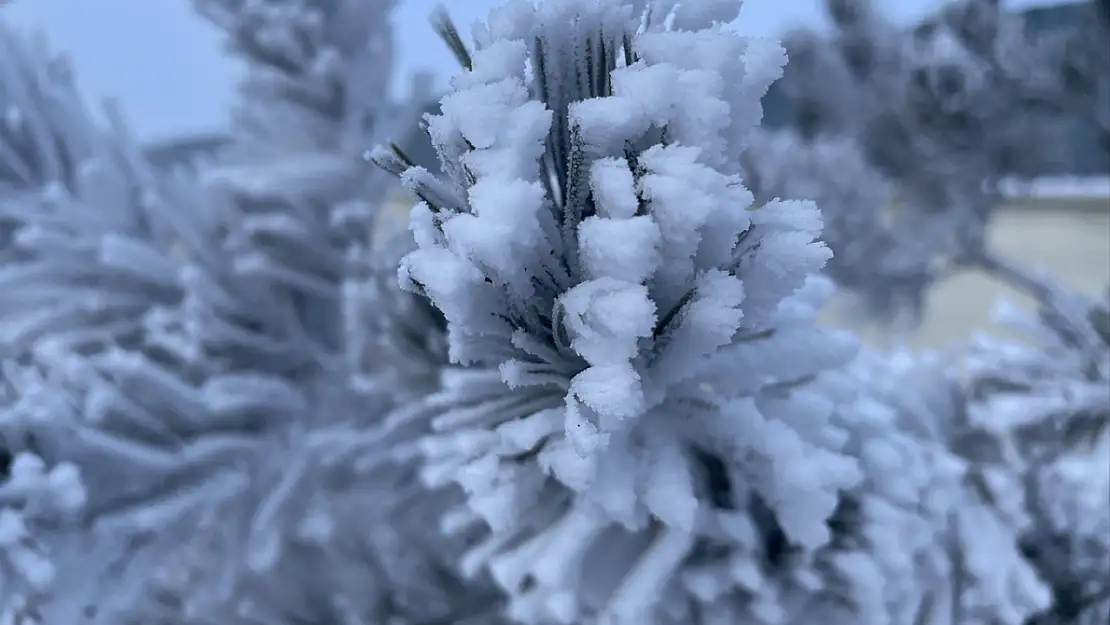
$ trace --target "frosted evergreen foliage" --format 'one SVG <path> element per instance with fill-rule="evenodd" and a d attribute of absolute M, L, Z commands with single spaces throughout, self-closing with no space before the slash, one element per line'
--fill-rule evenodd
<path fill-rule="evenodd" d="M 806 385 L 811 378 L 851 357 L 852 341 L 812 326 L 816 308 L 828 293 L 813 279 L 830 255 L 816 239 L 822 223 L 812 204 L 776 201 L 757 207 L 740 181 L 738 156 L 760 113 L 754 102 L 779 74 L 784 58 L 778 44 L 741 37 L 712 23 L 735 17 L 740 3 L 655 4 L 647 15 L 628 2 L 511 2 L 475 28 L 475 50 L 467 50 L 443 17 L 437 23 L 466 68 L 427 125 L 448 177 L 440 180 L 386 149 L 374 153 L 420 200 L 411 217 L 417 248 L 400 262 L 401 285 L 428 298 L 446 319 L 449 359 L 439 391 L 422 402 L 432 433 L 419 442 L 426 456 L 421 476 L 433 488 L 456 482 L 466 491 L 468 504 L 446 514 L 444 529 L 458 532 L 480 520 L 489 534 L 461 557 L 465 574 L 489 573 L 508 595 L 508 615 L 522 623 L 777 623 L 801 616 L 799 594 L 812 590 L 812 574 L 786 572 L 778 594 L 759 581 L 777 576 L 767 535 L 775 533 L 804 560 L 828 543 L 839 492 L 861 483 L 860 466 L 845 452 L 846 433 L 831 422 L 835 403 Z"/>
<path fill-rule="evenodd" d="M 824 4 L 834 26 L 831 38 L 806 31 L 795 31 L 787 36 L 787 50 L 791 59 L 784 77 L 784 86 L 790 94 L 806 107 L 801 113 L 812 117 L 802 125 L 807 135 L 814 132 L 827 131 L 829 122 L 842 124 L 840 130 L 850 132 L 857 129 L 861 120 L 882 116 L 889 104 L 905 98 L 905 69 L 910 57 L 903 34 L 879 13 L 868 0 L 828 0 Z M 821 93 L 815 88 L 816 84 L 823 84 L 836 90 Z M 887 138 L 893 145 L 906 138 L 893 136 Z M 838 115 L 831 117 L 827 115 L 835 110 Z"/>
<path fill-rule="evenodd" d="M 370 145 L 366 142 L 389 110 L 380 105 L 389 83 L 393 61 L 390 21 L 394 2 L 390 0 L 192 0 L 199 13 L 228 36 L 228 48 L 247 63 L 247 76 L 240 88 L 241 99 L 236 118 L 239 133 L 257 142 L 254 146 L 263 149 L 283 145 L 306 152 L 344 152 L 358 155 Z"/>
<path fill-rule="evenodd" d="M 853 593 L 871 593 L 866 623 L 924 623 L 958 625 L 983 622 L 1023 624 L 1050 606 L 1051 597 L 1037 570 L 1019 547 L 1031 523 L 1023 498 L 1023 483 L 967 423 L 961 386 L 945 370 L 945 363 L 933 356 L 896 352 L 887 355 L 865 350 L 845 372 L 824 379 L 831 395 L 845 397 L 836 420 L 855 436 L 849 448 L 860 461 L 867 479 L 859 486 L 846 493 L 831 526 L 835 537 L 820 563 Z"/>
<path fill-rule="evenodd" d="M 363 279 L 348 282 L 345 294 L 349 327 L 345 335 L 349 348 L 350 364 L 357 373 L 353 383 L 355 387 L 375 394 L 384 393 L 400 404 L 435 390 L 441 368 L 448 364 L 446 322 L 442 314 L 426 298 L 401 289 L 397 283 L 396 269 L 402 258 L 416 247 L 411 232 L 403 231 L 382 239 L 365 268 Z"/>
<path fill-rule="evenodd" d="M 828 136 L 856 143 L 868 164 L 897 189 L 896 211 L 913 218 L 896 220 L 893 229 L 882 211 L 860 211 L 881 222 L 864 230 L 862 236 L 892 232 L 915 245 L 898 246 L 898 257 L 889 259 L 898 272 L 906 267 L 929 268 L 918 278 L 897 282 L 871 279 L 875 263 L 839 262 L 838 279 L 879 307 L 875 311 L 887 316 L 907 307 L 919 313 L 925 289 L 937 279 L 962 268 L 979 266 L 986 246 L 986 227 L 1002 198 L 997 186 L 1002 177 L 1029 175 L 1060 157 L 1051 148 L 1064 145 L 1065 122 L 1058 96 L 1044 86 L 1047 60 L 1044 43 L 1025 34 L 1023 23 L 993 0 L 962 0 L 948 4 L 910 33 L 899 32 L 868 0 L 829 0 L 827 6 L 835 28 L 829 39 L 813 33 L 796 33 L 788 39 L 792 60 L 784 80 L 784 91 L 793 99 L 799 134 L 806 143 Z M 843 223 L 830 220 L 827 230 L 829 240 L 861 239 L 861 232 L 836 230 Z M 928 224 L 926 236 L 919 236 L 921 224 Z"/>
<path fill-rule="evenodd" d="M 1062 470 L 1059 466 L 1029 477 L 1029 496 L 1035 516 L 1034 530 L 1024 536 L 1021 545 L 1028 559 L 1033 562 L 1051 586 L 1053 603 L 1029 621 L 1029 625 L 1061 625 L 1065 624 L 1090 625 L 1106 622 L 1110 617 L 1110 499 L 1103 476 L 1095 472 L 1105 469 L 1105 455 L 1094 462 L 1081 463 L 1082 471 Z M 1090 483 L 1092 473 L 1096 476 L 1094 486 Z"/>
<path fill-rule="evenodd" d="M 50 472 L 33 484 L 28 481 L 33 471 L 5 486 L 18 510 L 18 500 L 35 495 L 31 489 L 76 482 L 78 468 L 87 487 L 88 507 L 70 511 L 87 519 L 137 487 L 133 452 L 143 446 L 123 443 L 153 430 L 164 439 L 167 425 L 135 419 L 135 405 L 109 416 L 119 380 L 120 351 L 137 348 L 178 295 L 170 252 L 176 240 L 168 223 L 149 220 L 172 192 L 172 184 L 155 181 L 137 158 L 118 123 L 108 131 L 95 124 L 75 92 L 64 61 L 50 55 L 43 41 L 30 41 L 4 28 L 0 33 L 0 43 L 6 51 L 2 68 L 6 116 L 0 151 L 4 154 L 5 176 L 0 208 L 5 231 L 2 281 L 6 295 L 0 307 L 0 355 L 3 359 L 3 444 L 8 453 L 20 453 L 20 465 Z M 43 539 L 46 551 L 57 552 L 59 520 L 40 525 L 32 504 L 30 516 L 5 511 L 15 531 L 31 532 L 11 543 L 17 551 L 30 540 Z M 75 566 L 72 553 L 61 553 L 63 571 Z M 173 459 L 167 456 L 154 468 L 156 477 Z"/>
<path fill-rule="evenodd" d="M 1110 419 L 1110 300 L 1086 301 L 1002 260 L 952 230 L 985 222 L 992 194 L 972 187 L 999 172 L 988 149 L 954 142 L 953 122 L 1001 112 L 999 53 L 1013 32 L 984 0 L 960 3 L 906 42 L 855 1 L 830 2 L 839 31 L 827 50 L 810 39 L 799 60 L 803 75 L 869 82 L 899 109 L 873 108 L 847 89 L 828 111 L 812 97 L 813 127 L 797 136 L 764 134 L 759 101 L 786 62 L 778 43 L 742 37 L 722 25 L 737 18 L 740 0 L 513 0 L 476 26 L 468 46 L 441 10 L 432 22 L 465 68 L 425 125 L 443 169 L 434 176 L 394 146 L 362 154 L 401 118 L 386 100 L 390 2 L 195 0 L 249 67 L 234 135 L 213 161 L 179 173 L 156 170 L 112 111 L 100 123 L 77 96 L 65 65 L 40 46 L 0 29 L 0 448 L 0 623 L 124 625 L 1095 625 L 1109 617 L 1110 491 L 1085 485 L 1091 462 L 1075 451 L 1105 442 Z M 874 310 L 910 305 L 945 268 L 936 258 L 977 266 L 1033 295 L 1042 306 L 1031 347 L 981 341 L 951 369 L 905 354 L 858 353 L 853 337 L 814 325 L 835 281 L 867 296 Z M 389 173 L 417 198 L 409 232 L 373 250 L 369 229 Z M 862 145 L 849 142 L 855 106 L 868 117 Z M 878 167 L 878 148 L 913 157 Z M 943 181 L 942 202 L 923 193 L 927 181 Z M 969 89 L 945 89 L 953 65 Z M 897 130 L 889 144 L 869 144 L 884 128 Z M 957 180 L 956 162 L 975 172 Z"/>
<path fill-rule="evenodd" d="M 1107 443 L 1110 427 L 1110 295 L 1095 302 L 1054 289 L 1050 283 L 1042 283 L 1041 312 L 1036 318 L 1015 309 L 1001 309 L 1002 319 L 1028 334 L 1028 344 L 1001 344 L 983 338 L 962 364 L 968 368 L 968 413 L 975 427 L 997 442 L 1003 460 L 1021 480 L 1030 522 L 1019 543 L 1052 590 L 1053 604 L 1028 623 L 1032 625 L 1103 622 L 1110 607 L 1110 551 L 1107 528 L 1110 521 L 1110 497 L 1105 471 Z"/>
<path fill-rule="evenodd" d="M 859 90 L 884 99 L 864 106 L 854 125 L 870 134 L 863 141 L 875 165 L 929 199 L 928 184 L 941 184 L 947 197 L 931 199 L 968 202 L 975 200 L 972 179 L 991 187 L 1001 175 L 1021 175 L 1052 152 L 1029 150 L 1045 137 L 1048 130 L 1060 131 L 1060 124 L 1036 87 L 1037 73 L 1029 62 L 1037 59 L 1039 42 L 1025 35 L 1022 18 L 1005 10 L 997 0 L 960 0 L 946 3 L 907 36 L 896 31 L 868 0 L 829 0 L 829 11 L 837 28 L 831 46 L 849 68 Z M 884 140 L 882 132 L 897 132 Z"/>
<path fill-rule="evenodd" d="M 847 131 L 858 119 L 859 112 L 856 107 L 874 107 L 875 103 L 858 96 L 853 88 L 855 81 L 844 59 L 838 54 L 833 54 L 829 42 L 823 37 L 812 31 L 797 29 L 784 34 L 783 44 L 790 59 L 778 87 L 785 96 L 789 98 L 791 110 L 790 123 L 804 139 L 810 139 L 822 134 Z M 826 88 L 819 91 L 809 87 L 812 82 L 821 82 Z M 835 93 L 828 92 L 835 89 Z"/>
<path fill-rule="evenodd" d="M 122 512 L 138 513 L 159 529 L 158 508 L 137 506 L 158 499 L 172 501 L 187 488 L 190 471 L 195 501 L 198 454 L 178 453 L 175 448 L 204 422 L 196 392 L 166 371 L 166 359 L 182 344 L 166 326 L 168 314 L 182 296 L 173 255 L 180 238 L 173 235 L 173 222 L 156 218 L 172 196 L 172 182 L 155 178 L 118 127 L 106 131 L 93 122 L 74 90 L 63 61 L 50 57 L 41 41 L 36 45 L 4 29 L 0 42 L 5 48 L 4 71 L 8 132 L 0 146 L 9 167 L 0 210 L 9 233 L 1 279 L 6 296 L 0 306 L 0 356 L 4 358 L 3 380 L 6 386 L 2 426 L 4 448 L 18 455 L 19 471 L 4 487 L 13 501 L 5 505 L 17 561 L 31 567 L 34 538 L 61 560 L 55 571 L 103 572 L 105 564 L 68 548 L 67 528 L 55 519 L 45 526 L 37 523 L 34 503 L 23 509 L 18 502 L 64 477 L 73 482 L 78 468 L 88 488 L 88 506 L 76 511 L 78 518 L 98 520 Z M 34 602 L 52 618 L 59 603 L 68 611 L 57 622 L 72 622 L 92 597 L 63 582 L 67 596 Z M 176 206 L 163 214 L 188 221 L 203 214 Z M 185 389 L 194 394 L 192 406 L 173 406 Z M 54 470 L 36 482 L 29 482 L 36 466 Z M 133 533 L 143 520 L 132 516 L 123 525 Z"/>
<path fill-rule="evenodd" d="M 316 338 L 335 329 L 298 314 L 297 302 L 256 274 L 237 270 L 239 230 L 229 237 L 225 209 L 188 180 L 169 178 L 151 170 L 119 129 L 103 129 L 86 116 L 65 75 L 48 74 L 51 65 L 29 54 L 4 58 L 14 64 L 11 95 L 47 98 L 14 102 L 10 118 L 39 133 L 40 143 L 17 143 L 20 135 L 0 145 L 13 164 L 27 166 L 0 197 L 0 212 L 12 227 L 2 279 L 7 296 L 0 305 L 0 353 L 7 362 L 3 375 L 12 392 L 4 414 L 4 434 L 7 444 L 32 438 L 47 467 L 70 461 L 80 469 L 88 488 L 88 504 L 81 512 L 82 527 L 48 532 L 49 545 L 63 545 L 66 596 L 43 607 L 48 622 L 120 624 L 123 613 L 137 612 L 153 571 L 175 560 L 174 549 L 190 550 L 202 520 L 214 505 L 225 514 L 212 529 L 226 553 L 249 553 L 251 557 L 206 559 L 198 586 L 183 589 L 191 604 L 220 605 L 214 587 L 244 588 L 245 583 L 223 584 L 281 559 L 275 550 L 305 517 L 312 500 L 300 496 L 310 462 L 320 452 L 303 433 L 326 424 L 349 425 L 365 401 L 351 397 L 334 365 L 342 361 L 342 343 Z M 66 138 L 74 147 L 50 141 L 47 131 Z M 312 479 L 324 481 L 335 476 L 322 471 Z"/>
<path fill-rule="evenodd" d="M 438 497 L 417 497 L 406 471 L 375 466 L 374 458 L 389 459 L 389 455 L 367 453 L 375 441 L 358 423 L 300 428 L 280 445 L 272 443 L 252 464 L 247 487 L 209 508 L 185 541 L 154 567 L 143 596 L 125 612 L 124 623 L 259 625 L 307 623 L 410 623 L 417 624 L 454 623 L 494 624 L 495 598 L 476 587 L 461 587 L 457 575 L 428 553 L 445 544 L 435 539 Z M 341 392 L 335 397 L 339 403 L 315 402 L 317 410 L 351 415 L 350 397 Z M 301 415 L 300 422 L 310 427 L 311 416 Z"/>
<path fill-rule="evenodd" d="M 240 88 L 240 110 L 230 146 L 205 175 L 206 182 L 232 204 L 223 211 L 232 221 L 230 247 L 236 272 L 273 283 L 270 295 L 309 332 L 306 338 L 325 351 L 339 351 L 343 309 L 340 290 L 352 262 L 363 262 L 375 208 L 384 191 L 382 175 L 362 158 L 362 153 L 407 118 L 396 114 L 387 97 L 393 54 L 389 21 L 393 3 L 385 0 L 362 2 L 347 0 L 196 0 L 197 10 L 227 35 L 229 48 L 247 62 L 248 73 Z"/>
<path fill-rule="evenodd" d="M 52 54 L 43 40 L 21 36 L 2 24 L 0 36 L 4 59 L 0 66 L 0 103 L 3 107 L 0 129 L 0 197 L 7 199 L 17 197 L 28 190 L 37 190 L 51 183 L 65 185 L 72 181 L 74 161 L 86 157 L 97 141 L 87 133 L 86 111 L 78 105 L 69 66 L 65 59 Z"/>
<path fill-rule="evenodd" d="M 186 618 L 198 623 L 297 623 L 428 622 L 466 612 L 452 604 L 452 573 L 435 569 L 434 543 L 415 550 L 410 547 L 430 533 L 437 499 L 411 501 L 410 468 L 382 467 L 370 450 L 378 439 L 364 430 L 392 400 L 392 386 L 352 380 L 351 343 L 360 344 L 351 324 L 373 213 L 382 188 L 351 145 L 321 144 L 311 148 L 298 143 L 296 133 L 263 136 L 244 125 L 226 154 L 201 173 L 224 232 L 218 250 L 189 256 L 181 275 L 187 293 L 180 307 L 193 344 L 214 370 L 205 376 L 205 385 L 217 383 L 247 433 L 227 491 L 208 486 L 207 504 L 198 511 L 207 522 L 193 521 L 176 550 L 163 558 L 138 601 L 124 611 L 130 622 L 145 623 Z M 366 40 L 341 45 L 331 39 L 359 32 L 371 39 L 382 32 L 387 5 L 315 3 L 310 5 L 253 4 L 239 8 L 257 36 L 300 41 L 302 19 L 328 22 L 317 43 L 333 69 L 350 61 L 353 74 L 341 79 L 356 81 L 368 54 L 383 42 Z M 386 111 L 384 92 L 361 89 L 356 104 Z M 263 116 L 273 94 L 254 101 L 250 96 L 253 77 L 248 79 L 244 105 Z M 262 24 L 251 22 L 250 11 L 265 8 Z M 310 106 L 294 121 L 312 124 Z M 494 604 L 470 588 L 478 606 Z M 376 117 L 371 133 L 386 130 Z M 228 34 L 238 38 L 244 32 L 233 27 Z"/>
<path fill-rule="evenodd" d="M 1106 324 L 1110 300 L 1093 301 L 1058 289 L 1044 281 L 1040 314 L 1033 318 L 1016 308 L 1003 306 L 999 312 L 1001 320 L 1027 334 L 1027 343 L 1003 343 L 982 337 L 963 365 L 969 369 L 973 411 L 986 426 L 1012 435 L 1016 453 L 1027 459 L 1054 460 L 1071 452 L 1078 443 L 1096 441 L 1110 429 L 1110 337 Z"/>
<path fill-rule="evenodd" d="M 55 586 L 58 565 L 51 543 L 40 539 L 44 529 L 71 521 L 80 511 L 85 502 L 85 492 L 76 466 L 62 462 L 50 467 L 30 450 L 18 450 L 12 459 L 5 480 L 0 485 L 0 610 L 3 618 L 32 618 L 39 614 L 43 605 L 52 599 L 59 590 L 64 594 L 65 588 Z M 7 411 L 0 407 L 0 419 L 6 419 Z"/>
<path fill-rule="evenodd" d="M 183 208 L 199 198 L 174 180 L 158 178 L 138 157 L 121 130 L 102 130 L 89 119 L 67 80 L 34 73 L 49 66 L 26 57 L 28 65 L 20 70 L 37 81 L 24 83 L 66 105 L 69 115 L 58 120 L 44 115 L 53 109 L 24 105 L 17 108 L 25 120 L 73 139 L 84 138 L 83 151 L 65 155 L 65 177 L 44 170 L 41 184 L 28 184 L 0 204 L 0 211 L 16 224 L 2 278 L 7 296 L 0 308 L 0 353 L 6 359 L 19 359 L 4 370 L 16 400 L 11 409 L 27 427 L 39 427 L 43 446 L 59 458 L 115 457 L 116 463 L 103 460 L 94 466 L 111 486 L 125 491 L 113 469 L 124 465 L 134 478 L 134 462 L 166 468 L 180 460 L 167 451 L 160 457 L 147 446 L 174 446 L 197 432 L 198 401 L 170 411 L 163 408 L 193 392 L 189 363 L 197 358 L 182 321 L 174 312 L 185 296 L 177 255 L 185 246 L 204 244 L 204 210 Z M 45 162 L 57 152 L 25 152 L 26 163 Z M 90 504 L 94 509 L 107 504 L 99 498 L 119 496 L 93 488 Z M 176 424 L 166 416 L 183 417 Z M 4 41 L 18 46 L 16 37 Z"/>
<path fill-rule="evenodd" d="M 413 544 L 421 526 L 412 520 L 433 517 L 416 506 L 400 506 L 403 471 L 376 471 L 373 462 L 364 464 L 366 439 L 360 431 L 390 399 L 349 385 L 344 297 L 348 296 L 380 187 L 366 184 L 367 164 L 343 146 L 323 145 L 314 153 L 276 135 L 262 139 L 245 126 L 226 156 L 202 174 L 226 233 L 217 251 L 189 256 L 190 263 L 180 272 L 188 293 L 180 306 L 193 344 L 214 369 L 205 380 L 238 420 L 248 447 L 239 451 L 229 490 L 207 487 L 208 505 L 201 509 L 208 524 L 194 523 L 176 551 L 161 561 L 142 598 L 125 613 L 135 623 L 187 617 L 205 623 L 323 623 L 370 622 L 445 611 L 444 601 L 435 597 L 450 590 L 443 575 L 415 572 L 425 552 L 408 553 L 398 545 Z M 359 7 L 351 3 L 343 14 L 330 14 L 330 5 L 304 8 L 313 20 L 328 15 L 331 37 L 356 26 L 351 19 L 375 22 L 385 11 L 349 13 Z M 275 12 L 265 27 L 296 36 L 299 23 L 288 10 Z M 359 105 L 382 104 L 384 93 L 360 91 Z M 391 526 L 411 530 L 403 542 L 387 531 Z M 368 37 L 380 32 L 376 22 L 361 25 Z M 246 98 L 245 105 L 262 108 L 271 102 Z M 343 48 L 344 54 L 363 54 L 361 46 Z M 332 576 L 320 573 L 324 566 L 335 567 Z"/>
<path fill-rule="evenodd" d="M 762 131 L 754 137 L 747 154 L 748 170 L 757 198 L 813 199 L 821 208 L 824 224 L 823 239 L 834 253 L 825 271 L 847 292 L 862 297 L 863 315 L 872 318 L 885 318 L 907 310 L 919 313 L 925 308 L 921 299 L 943 269 L 943 250 L 948 249 L 948 224 L 912 209 L 898 198 L 893 184 L 868 164 L 856 143 L 848 139 L 824 135 L 805 140 L 796 132 L 784 131 Z"/>

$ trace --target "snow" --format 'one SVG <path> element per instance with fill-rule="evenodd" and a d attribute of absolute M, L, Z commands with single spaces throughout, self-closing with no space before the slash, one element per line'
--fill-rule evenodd
<path fill-rule="evenodd" d="M 0 302 L 0 438 L 12 460 L 0 489 L 0 601 L 16 608 L 47 600 L 51 622 L 77 622 L 76 611 L 103 607 L 94 623 L 158 622 L 187 614 L 199 622 L 452 622 L 488 625 L 781 625 L 786 622 L 876 625 L 1025 625 L 1105 554 L 1109 501 L 1079 484 L 1080 466 L 1048 462 L 1110 399 L 1110 301 L 1063 296 L 1053 284 L 997 261 L 996 272 L 1021 274 L 1045 309 L 1022 323 L 1038 342 L 1025 350 L 981 342 L 932 361 L 921 354 L 861 351 L 855 335 L 816 322 L 839 277 L 826 273 L 825 214 L 852 235 L 874 234 L 808 200 L 767 198 L 750 163 L 766 88 L 782 71 L 782 47 L 720 26 L 740 11 L 740 0 L 516 0 L 494 14 L 457 56 L 471 59 L 425 126 L 443 167 L 417 167 L 391 148 L 366 149 L 400 118 L 380 117 L 390 62 L 387 3 L 197 0 L 250 66 L 232 147 L 196 172 L 153 171 L 126 139 L 86 121 L 80 101 L 49 90 L 52 72 L 0 63 L 0 80 L 19 98 L 21 128 L 1 128 L 0 203 L 3 282 L 12 295 Z M 379 165 L 417 198 L 406 231 L 378 248 L 368 227 L 384 191 L 369 164 Z M 866 183 L 833 148 L 812 176 L 786 165 L 782 174 L 821 196 L 831 175 L 844 187 Z M 880 218 L 879 194 L 848 193 L 861 220 Z M 936 185 L 961 184 L 942 149 Z M 1079 544 L 1094 546 L 1092 559 L 1066 557 Z M 432 18 L 440 32 L 453 33 L 443 10 Z"/>
<path fill-rule="evenodd" d="M 660 263 L 661 234 L 657 223 L 648 216 L 644 215 L 627 219 L 615 219 L 595 216 L 587 218 L 579 226 L 578 241 L 586 274 L 592 278 L 610 278 L 634 284 L 647 282 Z"/>

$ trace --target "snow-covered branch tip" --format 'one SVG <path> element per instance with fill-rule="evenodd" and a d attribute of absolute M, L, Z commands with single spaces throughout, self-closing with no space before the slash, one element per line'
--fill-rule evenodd
<path fill-rule="evenodd" d="M 758 207 L 741 180 L 739 156 L 761 116 L 760 100 L 786 60 L 778 43 L 741 37 L 719 25 L 737 18 L 740 2 L 652 3 L 615 1 L 557 0 L 541 3 L 509 2 L 476 27 L 474 44 L 467 48 L 440 12 L 432 20 L 465 68 L 426 125 L 446 175 L 435 177 L 390 146 L 375 150 L 374 161 L 399 177 L 419 202 L 411 214 L 417 249 L 401 259 L 400 284 L 430 302 L 446 319 L 450 362 L 439 390 L 408 415 L 430 419 L 422 478 L 436 488 L 455 481 L 468 493 L 469 506 L 448 515 L 455 530 L 478 522 L 490 535 L 462 558 L 471 575 L 487 569 L 509 595 L 508 615 L 522 622 L 689 623 L 696 612 L 736 623 L 761 610 L 746 583 L 729 576 L 730 561 L 763 558 L 763 550 L 732 533 L 733 523 L 772 523 L 788 543 L 806 552 L 826 543 L 838 492 L 859 480 L 855 463 L 840 453 L 828 402 L 806 388 L 810 379 L 850 358 L 855 342 L 814 327 L 815 310 L 829 293 L 815 277 L 830 255 L 818 238 L 822 222 L 812 203 L 774 201 Z"/>

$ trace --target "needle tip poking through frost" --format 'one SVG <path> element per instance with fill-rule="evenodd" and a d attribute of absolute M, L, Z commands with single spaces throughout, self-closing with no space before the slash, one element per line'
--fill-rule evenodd
<path fill-rule="evenodd" d="M 374 154 L 419 199 L 410 223 L 418 246 L 399 263 L 401 286 L 429 300 L 445 317 L 449 354 L 439 390 L 424 401 L 430 434 L 421 441 L 424 479 L 433 487 L 455 481 L 467 492 L 468 509 L 455 517 L 480 519 L 490 535 L 464 557 L 464 570 L 488 570 L 509 595 L 509 616 L 523 623 L 687 623 L 705 609 L 733 623 L 752 610 L 729 558 L 745 559 L 738 523 L 754 514 L 766 516 L 803 552 L 819 548 L 829 537 L 825 522 L 837 507 L 837 492 L 859 481 L 857 464 L 840 452 L 829 402 L 806 390 L 809 379 L 850 359 L 854 342 L 813 327 L 815 311 L 827 293 L 815 276 L 831 255 L 818 238 L 821 218 L 809 202 L 775 202 L 755 207 L 736 158 L 761 116 L 759 101 L 786 60 L 777 44 L 744 38 L 719 26 L 737 15 L 740 2 L 683 3 L 606 0 L 556 0 L 540 3 L 511 1 L 474 28 L 475 45 L 468 49 L 441 11 L 434 24 L 465 67 L 426 125 L 445 176 L 402 166 L 383 149 Z M 693 579 L 719 569 L 709 586 Z"/>

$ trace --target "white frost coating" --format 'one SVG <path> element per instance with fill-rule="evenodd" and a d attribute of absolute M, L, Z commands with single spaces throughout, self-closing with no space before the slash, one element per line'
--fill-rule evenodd
<path fill-rule="evenodd" d="M 530 250 L 539 243 L 543 234 L 538 214 L 544 209 L 542 188 L 538 184 L 513 181 L 506 183 L 496 179 L 486 179 L 475 184 L 469 191 L 469 200 L 474 213 L 461 216 L 444 225 L 444 234 L 451 244 L 468 251 L 468 257 L 478 265 L 499 273 L 508 273 L 522 250 Z M 529 285 L 521 285 L 517 288 L 527 289 Z"/>
<path fill-rule="evenodd" d="M 579 227 L 578 237 L 585 274 L 592 278 L 610 278 L 633 284 L 643 283 L 655 272 L 659 263 L 662 238 L 659 226 L 650 216 L 643 215 L 624 219 L 618 219 L 595 216 L 587 217 Z"/>
<path fill-rule="evenodd" d="M 565 293 L 558 301 L 565 315 L 564 323 L 569 335 L 571 348 L 593 365 L 618 364 L 631 360 L 638 352 L 637 340 L 649 336 L 656 322 L 656 313 L 654 304 L 649 297 L 647 289 L 643 285 L 621 282 L 608 277 L 581 283 Z"/>
<path fill-rule="evenodd" d="M 603 158 L 596 161 L 591 165 L 589 181 L 597 204 L 598 216 L 618 219 L 630 219 L 638 212 L 640 200 L 637 194 L 636 181 L 627 159 Z"/>
<path fill-rule="evenodd" d="M 45 528 L 52 524 L 69 522 L 86 502 L 86 493 L 76 468 L 69 464 L 60 464 L 48 469 L 42 459 L 28 452 L 19 452 L 11 461 L 9 477 L 0 487 L 0 603 L 5 610 L 16 609 L 35 611 L 52 600 L 66 600 L 66 588 L 55 588 L 56 565 L 49 541 L 42 538 L 49 535 Z"/>
<path fill-rule="evenodd" d="M 360 157 L 368 144 L 395 130 L 388 92 L 390 1 L 198 0 L 197 4 L 250 63 L 230 147 L 196 179 L 156 170 L 117 128 L 101 128 L 74 95 L 68 67 L 0 31 L 0 107 L 19 128 L 0 124 L 0 280 L 6 297 L 0 298 L 0 444 L 13 454 L 32 448 L 43 460 L 17 454 L 0 493 L 6 543 L 0 551 L 0 607 L 41 608 L 46 622 L 115 625 L 198 622 L 271 624 L 307 619 L 328 623 L 383 622 L 400 602 L 416 622 L 440 619 L 449 600 L 430 581 L 403 591 L 410 581 L 434 579 L 427 560 L 397 546 L 432 532 L 433 513 L 417 509 L 407 521 L 380 521 L 404 499 L 401 469 L 375 472 L 363 427 L 391 403 L 387 397 L 349 395 L 343 298 L 368 239 L 365 225 L 383 178 Z M 44 606 L 49 555 L 65 583 L 80 581 Z M 86 502 L 75 522 L 61 515 Z M 197 520 L 216 507 L 217 524 Z M 396 528 L 366 534 L 366 524 Z M 88 490 L 77 490 L 75 465 Z M 314 446 L 330 438 L 327 455 Z M 368 589 L 389 587 L 389 597 Z"/>
<path fill-rule="evenodd" d="M 196 183 L 152 170 L 128 142 L 91 124 L 73 94 L 67 69 L 0 37 L 0 361 L 0 623 L 24 625 L 283 625 L 294 623 L 424 625 L 1102 625 L 1110 616 L 1110 500 L 1087 480 L 1092 460 L 1073 453 L 1110 430 L 1110 303 L 1066 297 L 1051 284 L 996 262 L 996 272 L 1020 274 L 1042 302 L 1041 316 L 1020 324 L 1041 341 L 1034 346 L 976 344 L 957 375 L 926 357 L 858 352 L 854 336 L 816 324 L 818 310 L 831 293 L 823 228 L 852 235 L 860 213 L 768 198 L 765 172 L 751 161 L 764 91 L 783 69 L 779 44 L 739 36 L 720 23 L 737 16 L 739 0 L 518 0 L 476 27 L 471 51 L 440 9 L 432 21 L 466 67 L 426 125 L 442 168 L 413 166 L 402 148 L 364 145 L 382 129 L 388 3 L 356 0 L 197 0 L 251 65 L 232 148 Z M 831 143 L 780 171 L 799 195 L 872 205 L 887 189 L 851 190 L 864 157 Z M 385 243 L 365 230 L 376 183 L 368 158 L 418 197 L 409 232 Z M 869 44 L 865 1 L 830 0 L 846 46 Z M 946 22 L 922 84 L 938 86 L 949 63 L 970 61 Z M 963 0 L 944 15 L 971 29 L 993 27 L 993 0 Z M 981 91 L 990 75 L 976 70 L 969 88 Z M 944 157 L 915 164 L 951 167 Z M 966 92 L 940 103 L 960 107 Z"/>
<path fill-rule="evenodd" d="M 513 3 L 477 27 L 472 69 L 455 78 L 439 115 L 429 116 L 429 133 L 439 152 L 447 179 L 435 180 L 414 168 L 400 176 L 422 199 L 410 222 L 418 248 L 401 261 L 401 286 L 427 298 L 445 317 L 451 360 L 438 391 L 421 402 L 431 433 L 420 440 L 425 484 L 439 488 L 454 480 L 466 491 L 467 507 L 452 514 L 451 526 L 475 513 L 488 534 L 463 557 L 466 572 L 488 569 L 509 597 L 508 614 L 526 624 L 593 623 L 678 625 L 704 613 L 723 623 L 744 622 L 765 611 L 732 572 L 768 557 L 757 534 L 776 530 L 800 553 L 815 554 L 832 538 L 826 523 L 839 507 L 839 493 L 862 481 L 858 462 L 843 452 L 848 437 L 833 424 L 836 402 L 806 389 L 812 378 L 852 357 L 851 341 L 814 327 L 815 310 L 828 294 L 810 284 L 830 254 L 817 240 L 822 220 L 811 204 L 779 202 L 754 207 L 735 158 L 759 117 L 758 98 L 782 68 L 782 51 L 712 25 L 736 15 L 738 1 L 680 5 L 657 1 L 651 19 L 642 19 L 643 2 L 557 0 Z M 745 518 L 759 528 L 743 545 L 720 542 Z M 704 594 L 686 578 L 712 568 L 718 591 Z"/>

